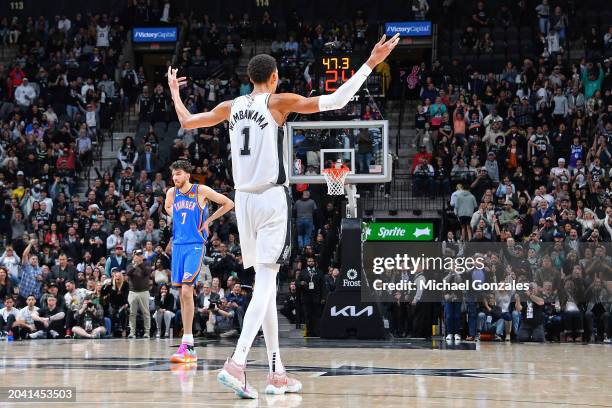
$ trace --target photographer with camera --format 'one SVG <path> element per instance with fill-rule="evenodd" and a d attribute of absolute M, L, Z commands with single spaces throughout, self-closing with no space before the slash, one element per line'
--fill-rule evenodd
<path fill-rule="evenodd" d="M 224 339 L 238 335 L 238 332 L 235 328 L 234 321 L 235 323 L 235 312 L 229 305 L 226 298 L 221 298 L 219 304 L 214 306 L 210 311 L 214 317 L 214 332 Z"/>
<path fill-rule="evenodd" d="M 220 297 L 218 293 L 212 292 L 211 285 L 208 281 L 203 283 L 201 294 L 200 292 L 196 299 L 196 312 L 195 317 L 200 327 L 202 332 L 206 332 L 207 335 L 215 333 L 215 316 L 213 312 L 215 310 L 219 307 L 220 301 Z"/>
<path fill-rule="evenodd" d="M 75 317 L 77 322 L 76 326 L 72 327 L 72 331 L 74 335 L 83 338 L 87 338 L 91 339 L 96 338 L 100 338 L 106 333 L 106 329 L 104 326 L 103 315 L 103 311 L 101 306 L 93 301 L 93 295 L 88 294 L 81 307 L 77 312 Z"/>

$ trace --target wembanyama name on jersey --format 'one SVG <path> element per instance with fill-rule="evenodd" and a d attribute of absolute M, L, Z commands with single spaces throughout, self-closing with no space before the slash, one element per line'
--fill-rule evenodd
<path fill-rule="evenodd" d="M 229 130 L 233 131 L 236 122 L 243 120 L 248 120 L 254 122 L 261 130 L 265 129 L 268 124 L 265 116 L 254 109 L 242 109 L 233 113 L 230 119 L 229 124 Z"/>

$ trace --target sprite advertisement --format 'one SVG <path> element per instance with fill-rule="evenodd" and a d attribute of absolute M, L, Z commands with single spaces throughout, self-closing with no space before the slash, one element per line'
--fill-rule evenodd
<path fill-rule="evenodd" d="M 434 241 L 434 228 L 432 222 L 371 222 L 362 224 L 362 241 Z"/>

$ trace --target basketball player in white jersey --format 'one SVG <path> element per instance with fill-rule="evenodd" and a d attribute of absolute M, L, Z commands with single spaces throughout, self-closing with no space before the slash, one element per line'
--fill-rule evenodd
<path fill-rule="evenodd" d="M 232 166 L 236 192 L 235 203 L 244 267 L 254 266 L 256 274 L 253 295 L 243 321 L 243 328 L 235 350 L 218 375 L 218 380 L 242 398 L 257 398 L 257 392 L 247 381 L 245 372 L 247 355 L 259 328 L 263 328 L 270 368 L 265 392 L 269 394 L 283 394 L 287 392 L 299 392 L 302 387 L 301 382 L 287 376 L 279 354 L 277 310 L 276 305 L 276 277 L 280 263 L 287 261 L 290 254 L 290 199 L 288 185 L 287 135 L 284 126 L 287 117 L 292 111 L 305 114 L 339 109 L 345 106 L 358 91 L 372 70 L 389 55 L 399 41 L 399 34 L 385 42 L 385 36 L 375 45 L 367 62 L 347 81 L 331 94 L 308 98 L 292 93 L 275 94 L 278 82 L 278 72 L 275 59 L 266 54 L 257 55 L 249 61 L 247 72 L 254 88 L 252 93 L 220 104 L 210 112 L 191 114 L 180 99 L 179 86 L 186 81 L 185 77 L 177 78 L 177 69 L 168 68 L 168 80 L 177 115 L 183 128 L 188 129 L 213 126 L 228 119 L 231 148 Z"/>

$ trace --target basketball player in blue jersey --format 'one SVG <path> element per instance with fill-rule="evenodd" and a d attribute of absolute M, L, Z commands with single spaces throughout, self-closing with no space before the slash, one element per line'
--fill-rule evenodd
<path fill-rule="evenodd" d="M 197 361 L 192 330 L 194 311 L 193 291 L 202 267 L 210 223 L 222 216 L 234 207 L 234 201 L 204 185 L 193 184 L 189 182 L 192 166 L 188 161 L 178 160 L 170 166 L 174 186 L 167 190 L 164 208 L 166 212 L 172 219 L 173 228 L 171 269 L 172 273 L 172 285 L 180 288 L 180 299 L 182 319 L 184 332 L 180 346 L 176 353 L 171 356 L 170 360 L 174 363 L 193 363 Z M 211 201 L 221 206 L 208 218 L 208 204 Z"/>
<path fill-rule="evenodd" d="M 275 94 L 279 79 L 275 58 L 265 54 L 257 55 L 249 61 L 247 72 L 254 87 L 252 93 L 218 105 L 210 112 L 191 114 L 182 102 L 179 91 L 180 85 L 186 81 L 185 77 L 177 78 L 177 69 L 168 68 L 168 81 L 177 114 L 183 128 L 190 129 L 213 126 L 228 119 L 232 164 L 232 172 L 236 193 L 236 215 L 243 258 L 244 268 L 254 266 L 256 274 L 252 299 L 244 316 L 241 334 L 234 352 L 224 365 L 217 378 L 221 384 L 231 389 L 241 398 L 257 398 L 258 393 L 247 381 L 245 372 L 247 355 L 259 328 L 263 329 L 268 354 L 269 370 L 265 392 L 269 394 L 283 394 L 287 392 L 299 392 L 302 387 L 301 383 L 287 375 L 280 357 L 278 339 L 278 325 L 276 303 L 276 277 L 280 263 L 287 263 L 290 253 L 290 242 L 291 201 L 288 188 L 288 161 L 287 136 L 284 124 L 289 113 L 296 112 L 305 114 L 339 109 L 345 106 L 358 91 L 372 70 L 387 57 L 399 42 L 399 34 L 385 42 L 385 35 L 374 47 L 366 63 L 347 81 L 332 94 L 309 98 L 290 93 Z"/>

